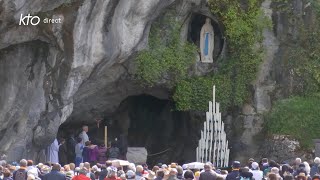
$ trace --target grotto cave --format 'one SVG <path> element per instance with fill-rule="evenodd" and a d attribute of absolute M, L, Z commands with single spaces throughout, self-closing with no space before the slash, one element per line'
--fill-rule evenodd
<path fill-rule="evenodd" d="M 60 126 L 58 134 L 58 138 L 67 138 L 72 133 L 78 135 L 81 131 L 82 125 L 88 125 L 89 129 L 88 135 L 94 144 L 100 144 L 104 142 L 104 126 L 108 126 L 108 142 L 114 141 L 116 137 L 119 141 L 124 136 L 127 142 L 128 147 L 146 147 L 148 154 L 147 162 L 150 164 L 154 164 L 158 162 L 167 163 L 171 162 L 173 159 L 180 163 L 191 162 L 195 160 L 195 149 L 197 145 L 197 133 L 199 133 L 196 128 L 198 123 L 193 122 L 192 114 L 189 112 L 182 112 L 174 111 L 173 103 L 169 100 L 165 99 L 160 99 L 150 95 L 142 94 L 141 95 L 131 96 L 128 97 L 122 101 L 116 111 L 110 114 L 105 114 L 100 116 L 101 121 L 98 127 L 94 120 L 89 124 L 85 122 L 73 121 L 70 119 Z M 89 112 L 81 112 L 84 113 L 91 113 Z"/>

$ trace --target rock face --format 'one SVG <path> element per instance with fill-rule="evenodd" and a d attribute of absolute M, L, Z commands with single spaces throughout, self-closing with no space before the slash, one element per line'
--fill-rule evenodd
<path fill-rule="evenodd" d="M 122 0 L 116 1 L 111 0 L 53 1 L 41 1 L 5 0 L 0 2 L 0 80 L 1 84 L 0 93 L 0 123 L 1 144 L 0 152 L 7 154 L 9 161 L 19 159 L 23 157 L 38 160 L 43 160 L 44 149 L 53 141 L 61 124 L 67 120 L 71 122 L 78 122 L 95 123 L 94 118 L 103 114 L 111 114 L 115 112 L 122 101 L 130 95 L 149 94 L 162 99 L 168 99 L 170 91 L 166 88 L 160 87 L 148 88 L 142 87 L 133 80 L 132 73 L 134 69 L 132 60 L 137 51 L 146 48 L 151 24 L 161 13 L 165 13 L 169 7 L 175 9 L 181 13 L 177 18 L 184 20 L 188 19 L 188 15 L 193 11 L 202 10 L 200 0 L 177 1 L 173 0 L 133 1 Z M 62 24 L 47 24 L 41 23 L 36 26 L 19 26 L 20 15 L 30 14 L 39 16 L 42 20 L 46 18 L 62 19 Z M 188 25 L 185 25 L 183 32 L 187 32 Z M 186 40 L 186 35 L 181 35 Z"/>
<path fill-rule="evenodd" d="M 311 7 L 303 1 L 299 0 L 294 0 L 289 2 L 290 7 L 290 11 L 283 11 L 279 10 L 276 2 L 269 0 L 265 0 L 262 4 L 262 8 L 266 15 L 271 18 L 274 25 L 272 29 L 263 31 L 264 38 L 263 45 L 265 50 L 265 54 L 256 79 L 252 84 L 253 88 L 251 103 L 243 105 L 241 113 L 237 113 L 233 118 L 231 123 L 232 129 L 230 136 L 233 140 L 231 150 L 233 156 L 232 159 L 236 159 L 245 162 L 251 157 L 259 159 L 263 156 L 281 161 L 289 160 L 301 156 L 310 157 L 310 153 L 306 153 L 298 151 L 290 151 L 289 145 L 291 140 L 286 137 L 268 137 L 263 130 L 265 121 L 264 122 L 263 113 L 267 113 L 271 110 L 273 101 L 283 98 L 287 98 L 296 89 L 298 89 L 299 84 L 298 80 L 294 78 L 290 69 L 287 64 L 291 60 L 287 58 L 288 54 L 288 42 L 291 43 L 299 38 L 299 28 L 309 29 L 315 21 L 314 14 Z M 303 25 L 292 20 L 293 16 L 303 21 Z"/>
<path fill-rule="evenodd" d="M 133 59 L 137 52 L 147 47 L 149 31 L 152 24 L 162 14 L 170 10 L 177 11 L 176 19 L 183 23 L 181 30 L 181 39 L 187 40 L 193 14 L 205 15 L 216 21 L 217 26 L 220 26 L 218 21 L 211 13 L 203 0 L 91 0 L 57 0 L 53 1 L 47 0 L 0 0 L 0 124 L 0 153 L 7 154 L 9 161 L 28 158 L 38 161 L 44 161 L 44 149 L 53 141 L 57 134 L 59 126 L 65 122 L 95 124 L 95 119 L 106 116 L 112 116 L 121 109 L 121 104 L 127 97 L 145 94 L 169 101 L 172 90 L 162 84 L 149 88 L 144 87 L 137 83 L 133 75 L 135 69 Z M 238 136 L 233 141 L 234 157 L 241 158 L 257 152 L 258 146 L 253 137 L 262 131 L 263 121 L 260 114 L 271 109 L 272 99 L 270 94 L 274 93 L 275 87 L 288 76 L 281 74 L 281 69 L 273 67 L 281 57 L 282 48 L 279 44 L 278 40 L 288 33 L 285 23 L 282 19 L 277 22 L 276 37 L 273 31 L 264 31 L 266 55 L 255 83 L 253 81 L 254 93 L 252 103 L 244 106 L 241 114 L 234 117 L 228 116 L 227 127 L 233 136 Z M 191 161 L 199 135 L 196 130 L 200 128 L 200 123 L 196 123 L 196 119 L 204 119 L 198 113 L 185 113 L 184 130 L 180 130 L 176 136 L 171 128 L 164 131 L 170 134 L 167 138 L 175 137 L 175 141 L 170 143 L 179 142 L 176 151 L 168 156 L 174 159 L 184 156 Z M 41 23 L 36 26 L 19 26 L 20 16 L 28 14 L 39 16 L 42 20 L 45 18 L 62 19 L 62 24 L 49 24 Z M 215 69 L 211 66 L 197 63 L 193 69 L 195 75 L 203 75 Z M 262 4 L 267 16 L 283 17 L 271 11 L 271 0 L 267 0 Z M 159 115 L 164 117 L 167 127 L 173 124 L 169 106 Z M 127 114 L 122 112 L 119 122 L 130 123 Z M 221 51 L 223 56 L 225 45 L 222 40 L 223 33 L 220 32 L 221 38 L 218 43 L 222 45 L 216 54 Z M 269 76 L 273 68 L 279 74 L 278 79 Z M 298 9 L 302 7 L 301 0 L 295 0 Z M 164 159 L 169 157 L 159 156 L 158 159 Z M 190 148 L 183 151 L 186 147 Z"/>

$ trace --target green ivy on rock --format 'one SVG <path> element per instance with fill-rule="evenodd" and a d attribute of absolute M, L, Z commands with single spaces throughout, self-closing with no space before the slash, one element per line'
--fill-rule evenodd
<path fill-rule="evenodd" d="M 265 17 L 260 7 L 261 2 L 258 0 L 249 0 L 247 5 L 244 8 L 239 1 L 231 0 L 210 0 L 209 4 L 213 13 L 217 15 L 222 21 L 225 27 L 225 32 L 228 44 L 227 58 L 223 59 L 219 63 L 219 71 L 216 73 L 206 77 L 195 77 L 184 80 L 178 83 L 173 97 L 176 103 L 177 109 L 185 111 L 188 110 L 206 110 L 208 101 L 212 98 L 212 85 L 216 85 L 217 93 L 217 100 L 221 103 L 221 107 L 224 111 L 227 107 L 240 106 L 250 98 L 250 85 L 255 78 L 260 64 L 262 60 L 263 51 L 259 44 L 263 39 L 262 31 L 266 28 L 271 27 L 271 21 Z"/>
<path fill-rule="evenodd" d="M 167 80 L 172 86 L 179 81 L 187 77 L 188 70 L 195 61 L 195 57 L 197 50 L 196 46 L 188 42 L 182 42 L 180 38 L 180 25 L 174 18 L 170 13 L 168 13 L 158 21 L 153 24 L 150 31 L 149 42 L 149 48 L 140 52 L 136 58 L 137 67 L 137 71 L 136 73 L 138 78 L 144 85 L 152 86 L 158 82 L 163 80 Z"/>

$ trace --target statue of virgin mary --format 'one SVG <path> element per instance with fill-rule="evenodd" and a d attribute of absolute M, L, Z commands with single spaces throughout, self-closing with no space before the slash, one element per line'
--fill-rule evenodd
<path fill-rule="evenodd" d="M 201 58 L 201 62 L 207 63 L 211 63 L 213 62 L 213 58 L 214 40 L 214 32 L 213 28 L 211 24 L 211 20 L 208 18 L 207 17 L 206 22 L 203 26 L 200 33 L 200 42 Z"/>

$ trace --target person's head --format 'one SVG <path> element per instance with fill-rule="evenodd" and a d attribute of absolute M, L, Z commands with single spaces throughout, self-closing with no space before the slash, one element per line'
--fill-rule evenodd
<path fill-rule="evenodd" d="M 164 177 L 165 174 L 163 170 L 159 170 L 156 172 L 156 176 L 161 178 L 165 178 Z"/>
<path fill-rule="evenodd" d="M 65 143 L 65 139 L 63 138 L 60 139 L 60 144 L 64 144 Z"/>
<path fill-rule="evenodd" d="M 126 174 L 126 178 L 130 180 L 136 179 L 135 178 L 135 172 L 131 171 L 133 170 L 128 170 Z"/>
<path fill-rule="evenodd" d="M 27 180 L 35 180 L 36 179 L 34 175 L 32 174 L 31 174 L 27 176 Z"/>
<path fill-rule="evenodd" d="M 71 163 L 69 164 L 70 170 L 74 170 L 75 168 L 75 164 L 73 163 Z"/>
<path fill-rule="evenodd" d="M 160 166 L 154 166 L 152 169 L 152 171 L 156 173 L 160 168 L 158 167 Z"/>
<path fill-rule="evenodd" d="M 38 170 L 34 168 L 33 168 L 29 170 L 28 169 L 27 175 L 34 175 L 36 178 L 38 175 Z"/>
<path fill-rule="evenodd" d="M 155 178 L 155 173 L 149 170 L 147 175 L 142 176 L 147 180 L 154 180 Z"/>
<path fill-rule="evenodd" d="M 239 170 L 241 166 L 240 162 L 238 161 L 234 161 L 232 165 L 232 169 L 235 170 Z"/>
<path fill-rule="evenodd" d="M 301 174 L 300 172 L 296 178 L 296 180 L 307 180 L 307 178 L 306 174 L 301 172 Z"/>
<path fill-rule="evenodd" d="M 279 169 L 276 167 L 272 167 L 271 169 L 271 173 L 278 174 L 279 174 Z"/>
<path fill-rule="evenodd" d="M 176 168 L 171 168 L 170 171 L 169 175 L 170 173 L 170 176 L 176 176 L 178 172 Z"/>
<path fill-rule="evenodd" d="M 171 163 L 170 166 L 170 168 L 176 168 L 177 164 L 175 163 Z"/>
<path fill-rule="evenodd" d="M 41 172 L 45 174 L 49 173 L 50 169 L 51 168 L 47 165 L 45 165 L 41 168 Z"/>
<path fill-rule="evenodd" d="M 83 127 L 82 125 L 82 130 L 86 132 L 88 132 L 88 127 L 89 126 L 85 125 Z"/>
<path fill-rule="evenodd" d="M 212 166 L 208 163 L 207 162 L 204 166 L 204 170 L 207 171 L 211 171 L 212 170 Z"/>
<path fill-rule="evenodd" d="M 279 164 L 277 164 L 274 160 L 270 160 L 269 163 L 269 167 L 278 167 L 279 168 L 280 167 Z"/>
<path fill-rule="evenodd" d="M 169 167 L 165 164 L 162 164 L 161 167 L 163 169 L 167 169 Z"/>
<path fill-rule="evenodd" d="M 54 165 L 53 163 L 52 170 L 60 171 L 61 167 L 61 165 L 57 163 L 55 163 Z"/>
<path fill-rule="evenodd" d="M 143 167 L 141 165 L 137 165 L 136 168 L 136 172 L 138 173 L 142 173 L 143 171 Z"/>
<path fill-rule="evenodd" d="M 117 168 L 113 166 L 111 166 L 110 168 L 109 166 L 109 171 L 110 169 L 108 177 L 116 177 L 117 175 Z"/>
<path fill-rule="evenodd" d="M 278 180 L 278 176 L 277 175 L 273 173 L 269 173 L 268 176 L 268 180 Z"/>
<path fill-rule="evenodd" d="M 32 160 L 28 160 L 27 162 L 27 166 L 33 166 L 33 161 Z"/>
<path fill-rule="evenodd" d="M 301 158 L 296 158 L 295 160 L 295 164 L 298 165 L 300 165 L 302 162 Z"/>
<path fill-rule="evenodd" d="M 108 160 L 107 162 L 106 160 L 106 167 L 108 167 L 112 166 L 112 161 Z"/>
<path fill-rule="evenodd" d="M 27 167 L 27 160 L 23 159 L 19 161 L 21 162 L 19 163 L 20 165 L 20 167 Z"/>
<path fill-rule="evenodd" d="M 106 144 L 102 143 L 101 142 L 100 147 L 105 147 L 105 145 Z"/>
<path fill-rule="evenodd" d="M 79 171 L 79 174 L 86 175 L 88 171 L 84 166 L 83 169 L 82 167 Z"/>
<path fill-rule="evenodd" d="M 70 165 L 64 165 L 64 167 L 63 167 L 65 171 L 70 171 L 71 169 L 70 170 Z"/>
<path fill-rule="evenodd" d="M 4 177 L 10 177 L 11 176 L 11 172 L 8 168 L 4 168 L 2 172 L 3 172 Z"/>
<path fill-rule="evenodd" d="M 90 141 L 86 141 L 85 144 L 85 146 L 90 146 L 91 144 L 91 142 Z"/>
<path fill-rule="evenodd" d="M 192 171 L 191 170 L 187 170 L 184 174 L 184 178 L 187 179 L 192 179 L 193 180 L 194 179 L 194 175 Z"/>
<path fill-rule="evenodd" d="M 228 171 L 226 170 L 221 170 L 221 174 L 223 175 L 227 175 L 228 173 Z"/>
<path fill-rule="evenodd" d="M 183 174 L 183 168 L 181 166 L 177 166 L 176 168 L 178 172 L 178 174 Z"/>
<path fill-rule="evenodd" d="M 267 163 L 268 163 L 268 158 L 264 158 L 261 160 L 262 164 Z"/>
<path fill-rule="evenodd" d="M 252 162 L 251 165 L 252 170 L 259 170 L 259 164 L 256 162 Z"/>
<path fill-rule="evenodd" d="M 85 162 L 84 165 L 85 168 L 89 170 L 90 168 L 90 163 L 89 162 Z"/>
<path fill-rule="evenodd" d="M 78 137 L 76 140 L 77 143 L 81 143 L 82 142 L 82 138 Z"/>
<path fill-rule="evenodd" d="M 248 161 L 249 164 L 253 163 L 254 161 L 253 157 L 252 159 L 251 157 Z"/>
<path fill-rule="evenodd" d="M 314 160 L 314 163 L 319 165 L 320 163 L 320 158 L 318 157 L 317 156 Z"/>

